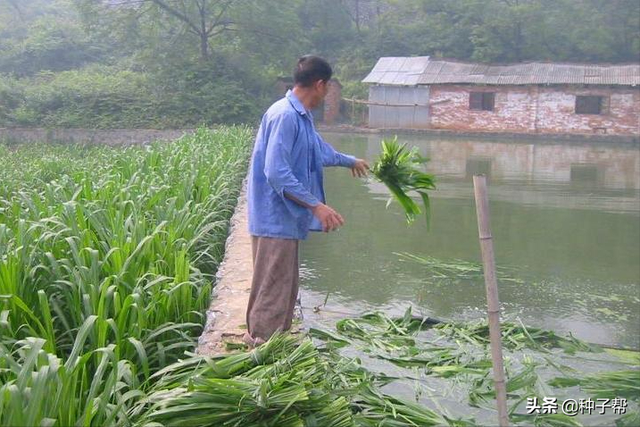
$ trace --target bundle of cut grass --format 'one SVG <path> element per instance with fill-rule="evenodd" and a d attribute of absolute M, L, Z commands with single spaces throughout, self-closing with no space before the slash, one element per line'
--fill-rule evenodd
<path fill-rule="evenodd" d="M 466 420 L 452 420 L 427 409 L 418 403 L 406 402 L 402 400 L 387 396 L 369 387 L 362 389 L 354 403 L 355 406 L 359 412 L 355 418 L 357 426 L 368 427 L 388 426 L 389 427 L 402 427 L 413 426 L 417 427 L 442 426 L 450 425 L 453 426 L 468 426 L 474 424 Z M 389 417 L 391 413 L 394 417 Z"/>
<path fill-rule="evenodd" d="M 389 204 L 394 197 L 404 210 L 408 223 L 412 222 L 421 212 L 420 206 L 406 193 L 413 191 L 417 192 L 422 198 L 427 225 L 430 223 L 430 202 L 427 190 L 435 189 L 435 179 L 433 175 L 422 172 L 419 167 L 428 160 L 419 154 L 417 148 L 407 149 L 406 144 L 400 145 L 397 141 L 397 136 L 392 139 L 382 141 L 382 149 L 379 159 L 373 164 L 372 173 L 376 178 L 387 186 L 393 196 L 389 201 Z"/>
<path fill-rule="evenodd" d="M 375 377 L 361 367 L 357 361 L 338 356 L 334 353 L 320 353 L 308 338 L 300 342 L 288 335 L 276 335 L 264 345 L 248 353 L 230 356 L 216 360 L 197 358 L 179 362 L 157 373 L 163 378 L 152 388 L 150 393 L 129 415 L 137 420 L 137 425 L 206 426 L 279 426 L 353 427 L 379 425 L 398 426 L 425 426 L 450 424 L 447 419 L 423 406 L 385 395 L 378 390 Z M 456 420 L 457 425 L 469 425 L 462 421 Z"/>

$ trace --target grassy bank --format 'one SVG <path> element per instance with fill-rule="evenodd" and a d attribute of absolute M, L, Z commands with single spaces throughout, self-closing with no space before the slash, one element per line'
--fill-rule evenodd
<path fill-rule="evenodd" d="M 0 425 L 131 425 L 127 412 L 132 402 L 142 396 L 151 375 L 193 349 L 202 327 L 209 300 L 213 276 L 222 257 L 227 230 L 247 165 L 252 132 L 245 128 L 226 128 L 213 132 L 202 129 L 174 143 L 124 148 L 29 145 L 12 147 L 0 146 L 4 166 L 0 172 Z"/>

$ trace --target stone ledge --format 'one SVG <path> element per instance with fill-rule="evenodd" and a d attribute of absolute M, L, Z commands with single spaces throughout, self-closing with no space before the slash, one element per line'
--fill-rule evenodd
<path fill-rule="evenodd" d="M 241 343 L 246 329 L 245 315 L 251 287 L 251 280 L 253 271 L 252 263 L 251 239 L 248 232 L 247 219 L 246 180 L 235 211 L 231 219 L 230 226 L 230 233 L 225 245 L 225 255 L 216 275 L 216 282 L 204 329 L 198 343 L 197 353 L 204 355 L 213 355 L 227 352 L 226 342 Z"/>

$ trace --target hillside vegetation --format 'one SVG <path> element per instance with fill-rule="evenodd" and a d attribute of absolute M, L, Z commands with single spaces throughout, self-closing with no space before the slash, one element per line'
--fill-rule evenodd
<path fill-rule="evenodd" d="M 367 87 L 359 82 L 381 56 L 405 56 L 426 55 L 484 62 L 560 61 L 608 63 L 635 62 L 640 55 L 640 3 L 635 0 L 408 0 L 7 0 L 0 3 L 0 126 L 29 126 L 111 128 L 176 128 L 218 123 L 255 123 L 262 110 L 279 95 L 275 87 L 276 78 L 290 75 L 297 56 L 311 52 L 328 58 L 334 65 L 346 97 L 366 98 Z"/>

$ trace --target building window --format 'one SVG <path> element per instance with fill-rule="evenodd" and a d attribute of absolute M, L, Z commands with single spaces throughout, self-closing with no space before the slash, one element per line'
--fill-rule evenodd
<path fill-rule="evenodd" d="M 592 188 L 593 186 L 601 181 L 602 173 L 598 166 L 594 164 L 571 164 L 570 169 L 570 182 L 572 186 L 580 188 L 587 187 Z"/>
<path fill-rule="evenodd" d="M 495 92 L 470 92 L 470 99 L 469 108 L 472 110 L 476 110 L 493 111 L 494 109 Z"/>
<path fill-rule="evenodd" d="M 575 109 L 575 114 L 603 114 L 603 96 L 576 96 Z"/>

